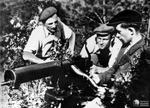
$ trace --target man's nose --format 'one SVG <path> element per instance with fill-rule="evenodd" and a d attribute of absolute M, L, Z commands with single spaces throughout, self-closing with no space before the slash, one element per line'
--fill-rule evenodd
<path fill-rule="evenodd" d="M 97 42 L 100 44 L 104 43 L 103 42 L 103 40 L 101 39 Z"/>
<path fill-rule="evenodd" d="M 52 26 L 52 28 L 56 28 L 57 24 L 53 23 Z"/>

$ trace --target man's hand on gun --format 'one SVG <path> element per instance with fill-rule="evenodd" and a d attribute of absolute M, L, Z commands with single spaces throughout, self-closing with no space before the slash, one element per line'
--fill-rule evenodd
<path fill-rule="evenodd" d="M 100 81 L 97 73 L 97 76 L 94 77 L 94 80 L 84 73 L 84 72 L 83 72 L 81 70 L 74 65 L 71 65 L 71 67 L 74 71 L 76 74 L 80 75 L 88 79 L 91 83 L 95 87 L 97 88 L 98 92 L 99 95 L 101 95 L 105 93 L 105 89 L 106 89 L 106 87 L 102 87 L 97 85 L 98 83 L 96 83 L 96 80 L 98 82 Z M 94 74 L 93 75 L 94 75 Z M 94 81 L 95 80 L 95 81 Z"/>
<path fill-rule="evenodd" d="M 109 69 L 108 67 L 105 68 L 94 65 L 92 66 L 91 67 L 89 72 L 90 76 L 89 74 L 90 78 L 92 78 L 95 83 L 98 84 L 100 81 L 99 74 L 102 73 L 103 73 Z"/>

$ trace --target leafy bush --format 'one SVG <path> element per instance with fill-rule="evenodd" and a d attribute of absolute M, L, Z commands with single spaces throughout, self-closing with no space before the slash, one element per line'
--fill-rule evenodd
<path fill-rule="evenodd" d="M 76 34 L 76 41 L 75 54 L 79 54 L 84 42 L 87 38 L 93 34 L 92 30 L 101 23 L 107 22 L 112 16 L 116 14 L 120 11 L 126 9 L 131 9 L 140 11 L 143 16 L 142 32 L 147 35 L 148 31 L 148 24 L 150 9 L 149 10 L 150 5 L 147 0 L 144 1 L 146 2 L 141 4 L 139 0 L 114 0 L 108 1 L 110 0 L 105 0 L 105 3 L 103 2 L 104 0 L 66 0 L 68 1 L 62 0 L 60 2 L 57 0 L 31 0 L 17 1 L 13 0 L 9 3 L 1 2 L 0 5 L 0 21 L 1 19 L 0 26 L 0 36 L 1 48 L 0 46 L 1 55 L 0 62 L 4 70 L 8 69 L 12 69 L 18 67 L 30 64 L 22 59 L 22 52 L 25 45 L 31 32 L 34 28 L 34 27 L 38 25 L 38 15 L 40 14 L 41 10 L 49 6 L 55 6 L 58 10 L 58 14 L 62 21 L 71 27 Z M 14 108 L 25 108 L 29 107 L 36 108 L 40 107 L 44 102 L 44 98 L 43 98 L 45 90 L 45 83 L 40 80 L 35 81 L 27 83 L 20 87 L 20 89 L 16 91 L 14 90 L 7 90 L 10 97 L 11 103 L 14 99 L 14 101 L 19 104 Z M 35 87 L 40 89 L 39 91 L 35 91 Z M 40 98 L 40 100 L 35 100 Z"/>

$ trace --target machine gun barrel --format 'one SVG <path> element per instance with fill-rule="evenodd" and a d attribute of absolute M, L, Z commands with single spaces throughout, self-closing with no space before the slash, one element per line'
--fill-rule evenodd
<path fill-rule="evenodd" d="M 26 82 L 38 79 L 49 76 L 56 74 L 59 74 L 59 72 L 62 72 L 62 67 L 67 67 L 71 65 L 71 62 L 68 60 L 61 61 L 57 60 L 58 61 L 47 62 L 49 63 L 35 64 L 23 67 L 16 68 L 12 70 L 6 70 L 4 73 L 4 80 L 3 84 L 0 85 L 13 85 L 14 89 L 15 88 L 19 87 L 20 84 Z"/>

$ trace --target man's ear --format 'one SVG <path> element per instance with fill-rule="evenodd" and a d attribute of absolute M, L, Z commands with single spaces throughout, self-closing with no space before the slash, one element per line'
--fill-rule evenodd
<path fill-rule="evenodd" d="M 134 35 L 136 32 L 134 28 L 133 27 L 129 27 L 128 29 L 131 33 L 131 35 Z"/>

